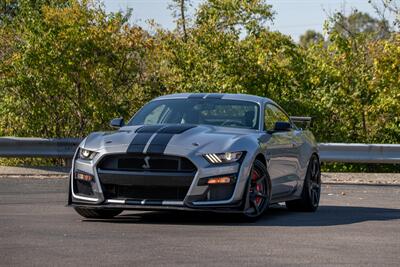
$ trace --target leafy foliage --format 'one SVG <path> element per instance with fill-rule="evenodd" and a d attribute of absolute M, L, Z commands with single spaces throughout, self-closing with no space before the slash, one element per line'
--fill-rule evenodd
<path fill-rule="evenodd" d="M 334 23 L 332 30 L 346 37 L 353 37 L 357 34 L 364 33 L 371 37 L 374 37 L 380 39 L 389 37 L 390 33 L 389 24 L 386 19 L 376 19 L 372 17 L 368 14 L 363 12 L 353 11 L 349 16 L 345 16 L 339 12 L 335 14 L 333 19 Z"/>
<path fill-rule="evenodd" d="M 300 40 L 299 44 L 304 47 L 306 48 L 311 45 L 316 43 L 323 42 L 324 40 L 324 38 L 322 34 L 313 30 L 307 30 L 304 34 L 300 36 Z"/>
<path fill-rule="evenodd" d="M 156 79 L 145 71 L 147 67 L 145 63 L 148 59 L 152 46 L 152 41 L 146 32 L 136 27 L 129 27 L 126 23 L 128 17 L 119 13 L 107 15 L 101 7 L 91 2 L 72 1 L 62 7 L 43 5 L 38 9 L 27 6 L 13 22 L 14 32 L 19 38 L 3 35 L 9 42 L 7 46 L 11 51 L 3 56 L 3 62 L 0 68 L 2 97 L 0 101 L 1 134 L 6 135 L 58 137 L 71 136 L 81 136 L 100 127 L 111 118 L 119 115 L 128 116 L 138 108 L 147 98 L 146 93 L 157 87 Z"/>
<path fill-rule="evenodd" d="M 235 0 L 210 0 L 202 2 L 189 22 L 186 15 L 187 0 L 173 0 L 178 29 L 171 31 L 156 27 L 154 34 L 150 34 L 139 27 L 128 24 L 130 12 L 106 14 L 102 5 L 92 0 L 36 1 L 25 0 L 17 1 L 7 0 L 5 5 L 0 7 L 0 135 L 54 137 L 83 136 L 96 129 L 105 128 L 111 118 L 121 116 L 128 118 L 148 100 L 158 95 L 177 92 L 215 92 L 256 94 L 274 99 L 293 115 L 312 115 L 315 119 L 314 132 L 320 142 L 400 143 L 400 33 L 388 27 L 387 21 L 356 12 L 347 17 L 339 13 L 327 21 L 327 41 L 319 33 L 307 31 L 299 46 L 282 33 L 269 31 L 268 25 L 274 18 L 273 8 L 264 0 L 239 1 Z M 392 1 L 386 1 L 391 9 L 398 13 Z"/>
<path fill-rule="evenodd" d="M 394 47 L 399 47 L 399 33 L 393 32 L 388 39 L 371 39 L 370 32 L 353 32 L 351 36 L 343 35 L 341 30 L 336 29 L 337 24 L 336 17 L 330 23 L 334 26 L 330 29 L 329 42 L 324 44 L 320 43 L 307 49 L 307 56 L 311 61 L 313 66 L 310 70 L 316 92 L 314 99 L 316 107 L 319 111 L 318 124 L 325 128 L 318 131 L 319 140 L 328 141 L 372 143 L 399 143 L 400 114 L 398 110 L 399 104 L 400 82 L 399 77 L 399 50 Z M 383 72 L 389 76 L 383 77 Z"/>

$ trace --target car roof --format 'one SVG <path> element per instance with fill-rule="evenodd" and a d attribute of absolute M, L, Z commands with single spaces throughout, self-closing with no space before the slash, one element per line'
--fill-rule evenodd
<path fill-rule="evenodd" d="M 155 98 L 154 100 L 176 99 L 220 99 L 239 100 L 255 102 L 260 104 L 267 103 L 265 102 L 276 104 L 275 102 L 268 98 L 253 95 L 245 94 L 235 94 L 213 93 L 176 93 L 178 94 L 173 94 L 165 95 Z"/>

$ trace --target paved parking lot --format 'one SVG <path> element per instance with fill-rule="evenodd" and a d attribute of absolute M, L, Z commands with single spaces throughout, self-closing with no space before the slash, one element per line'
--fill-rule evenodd
<path fill-rule="evenodd" d="M 400 186 L 344 185 L 323 185 L 322 206 L 315 214 L 289 212 L 283 206 L 273 208 L 257 223 L 240 223 L 226 215 L 186 213 L 142 212 L 125 212 L 116 219 L 105 221 L 97 220 L 84 220 L 65 206 L 67 179 L 2 178 L 0 180 L 0 266 L 19 265 L 61 266 L 72 265 L 132 265 L 145 266 L 150 265 L 177 266 L 242 266 L 246 265 L 269 266 L 312 265 L 317 266 L 330 265 L 397 266 L 400 261 Z"/>

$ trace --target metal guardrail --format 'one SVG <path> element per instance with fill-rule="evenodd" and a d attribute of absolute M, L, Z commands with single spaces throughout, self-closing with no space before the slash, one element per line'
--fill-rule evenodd
<path fill-rule="evenodd" d="M 356 163 L 379 163 L 400 164 L 400 144 L 369 144 L 347 143 L 319 143 L 319 154 L 322 162 L 328 162 Z"/>
<path fill-rule="evenodd" d="M 78 138 L 49 139 L 41 138 L 30 138 L 8 137 L 0 137 L 0 157 L 23 157 L 64 158 L 68 159 L 73 157 L 75 151 L 82 139 Z"/>
<path fill-rule="evenodd" d="M 321 161 L 326 162 L 359 163 L 391 163 L 393 164 L 400 163 L 400 144 L 358 144 L 336 143 L 319 143 L 319 152 Z M 71 159 L 77 147 L 82 139 L 78 138 L 52 139 L 34 138 L 0 137 L 0 157 L 39 157 L 60 158 Z"/>

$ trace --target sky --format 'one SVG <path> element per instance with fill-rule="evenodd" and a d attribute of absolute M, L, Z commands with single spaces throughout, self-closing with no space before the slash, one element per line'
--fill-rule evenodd
<path fill-rule="evenodd" d="M 328 15 L 336 11 L 346 11 L 346 15 L 353 9 L 374 15 L 374 10 L 367 0 L 274 0 L 270 0 L 266 2 L 271 4 L 276 14 L 273 24 L 269 24 L 270 30 L 276 30 L 291 36 L 293 40 L 298 41 L 300 36 L 308 29 L 312 29 L 322 33 L 323 31 L 323 25 Z M 129 8 L 133 8 L 133 17 L 132 22 L 146 28 L 146 21 L 152 19 L 163 27 L 171 29 L 175 26 L 171 12 L 168 8 L 169 0 L 102 0 L 108 12 L 113 12 Z M 203 0 L 191 0 L 194 9 Z"/>

